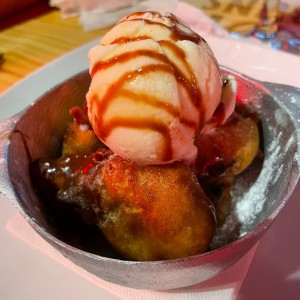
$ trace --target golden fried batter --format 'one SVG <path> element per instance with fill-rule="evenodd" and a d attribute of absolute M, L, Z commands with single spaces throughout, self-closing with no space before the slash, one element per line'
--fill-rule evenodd
<path fill-rule="evenodd" d="M 39 160 L 30 166 L 37 169 L 31 172 L 35 177 L 39 190 L 44 191 L 46 187 L 51 186 L 52 193 L 55 192 L 55 196 L 51 195 L 51 200 L 71 206 L 86 224 L 94 224 L 98 226 L 112 246 L 122 257 L 133 260 L 158 260 L 184 257 L 201 253 L 207 250 L 214 234 L 216 225 L 214 210 L 213 206 L 204 193 L 194 173 L 180 162 L 163 166 L 145 166 L 130 162 L 111 154 L 110 150 L 100 149 L 95 153 L 89 156 L 67 156 L 52 160 Z"/>
<path fill-rule="evenodd" d="M 117 156 L 110 158 L 103 168 L 103 178 L 104 188 L 102 192 L 101 208 L 105 213 L 100 224 L 103 233 L 114 247 L 126 258 L 136 260 L 162 260 L 189 256 L 205 252 L 208 248 L 215 230 L 215 218 L 212 206 L 199 184 L 195 175 L 186 167 L 179 163 L 170 164 L 162 166 L 144 166 L 124 160 Z"/>
<path fill-rule="evenodd" d="M 231 208 L 231 189 L 233 182 L 233 176 L 241 172 L 252 162 L 259 150 L 259 132 L 256 119 L 243 107 L 237 107 L 238 112 L 235 112 L 225 124 L 198 136 L 195 141 L 198 153 L 195 165 L 196 175 L 191 169 L 179 162 L 156 166 L 142 165 L 125 160 L 109 151 L 96 137 L 87 120 L 85 110 L 78 108 L 71 110 L 75 119 L 67 131 L 64 138 L 62 155 L 59 159 L 45 160 L 41 159 L 31 164 L 31 172 L 38 189 L 45 198 L 49 198 L 55 210 L 61 210 L 61 216 L 72 224 L 72 218 L 67 218 L 68 211 L 88 225 L 97 226 L 111 245 L 123 258 L 140 261 L 174 259 L 199 254 L 208 250 L 217 226 L 222 225 Z M 83 132 L 78 124 L 88 125 Z"/>
<path fill-rule="evenodd" d="M 202 175 L 208 175 L 215 176 L 222 175 L 233 176 L 238 174 L 247 168 L 256 156 L 259 150 L 260 136 L 256 120 L 251 117 L 243 117 L 236 113 L 223 125 L 215 128 L 205 134 L 201 134 L 196 138 L 195 143 L 198 150 L 198 153 L 195 166 L 197 172 Z"/>
<path fill-rule="evenodd" d="M 63 155 L 69 155 L 74 154 L 78 155 L 83 154 L 89 154 L 95 151 L 101 147 L 105 147 L 101 141 L 99 140 L 91 129 L 82 130 L 78 125 L 75 119 L 70 125 L 64 137 L 62 152 Z"/>

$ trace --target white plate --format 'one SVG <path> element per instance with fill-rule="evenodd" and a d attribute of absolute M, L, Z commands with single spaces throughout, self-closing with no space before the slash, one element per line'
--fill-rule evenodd
<path fill-rule="evenodd" d="M 220 64 L 226 66 L 258 80 L 283 84 L 300 87 L 300 57 L 296 55 L 285 52 L 274 50 L 269 48 L 265 45 L 255 40 L 250 41 L 246 39 L 239 40 L 229 39 L 222 39 L 211 36 L 206 38 L 206 40 L 213 50 Z"/>

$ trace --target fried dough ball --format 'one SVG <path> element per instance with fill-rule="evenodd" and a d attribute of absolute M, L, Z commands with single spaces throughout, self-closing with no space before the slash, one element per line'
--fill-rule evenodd
<path fill-rule="evenodd" d="M 259 150 L 260 137 L 256 118 L 250 117 L 245 117 L 235 112 L 224 125 L 217 127 L 197 136 L 195 140 L 195 144 L 198 150 L 195 166 L 196 172 L 202 175 L 217 176 L 221 175 L 232 176 L 239 174 L 247 168 L 258 154 Z"/>
<path fill-rule="evenodd" d="M 73 121 L 68 128 L 64 137 L 62 152 L 63 155 L 70 155 L 74 154 L 78 155 L 83 154 L 89 154 L 95 151 L 99 148 L 104 147 L 103 143 L 96 137 L 93 131 L 89 129 L 85 130 L 82 130 L 75 120 Z"/>
<path fill-rule="evenodd" d="M 51 187 L 52 193 L 50 201 L 66 204 L 68 208 L 62 211 L 62 215 L 67 219 L 67 210 L 80 216 L 81 220 L 90 225 L 96 224 L 115 250 L 124 258 L 132 260 L 158 260 L 184 257 L 205 252 L 209 246 L 215 231 L 216 223 L 213 206 L 206 196 L 197 180 L 196 176 L 187 167 L 180 163 L 162 166 L 143 166 L 123 159 L 113 154 L 108 150 L 101 149 L 89 156 L 67 156 L 52 160 L 45 160 L 41 159 L 31 165 L 36 184 L 42 192 L 46 192 L 47 187 Z M 55 209 L 62 206 L 55 204 Z"/>
<path fill-rule="evenodd" d="M 72 155 L 91 154 L 99 148 L 107 148 L 96 136 L 91 126 L 86 112 L 86 108 L 75 107 L 70 110 L 70 115 L 74 118 L 73 122 L 69 126 L 64 136 L 62 148 L 62 155 Z"/>
<path fill-rule="evenodd" d="M 214 234 L 216 222 L 213 207 L 200 186 L 195 175 L 184 165 L 177 163 L 161 166 L 144 166 L 124 160 L 117 155 L 109 159 L 103 170 L 103 179 L 104 188 L 102 192 L 101 208 L 104 213 L 100 227 L 105 236 L 118 252 L 128 259 L 144 261 L 145 260 L 160 260 L 184 257 L 205 252 L 208 248 Z"/>

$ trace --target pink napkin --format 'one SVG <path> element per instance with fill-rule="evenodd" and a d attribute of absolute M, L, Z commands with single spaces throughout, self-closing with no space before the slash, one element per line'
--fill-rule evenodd
<path fill-rule="evenodd" d="M 98 286 L 100 290 L 105 290 L 123 299 L 164 300 L 182 300 L 186 299 L 191 300 L 227 300 L 235 298 L 243 282 L 254 255 L 257 247 L 256 245 L 238 262 L 219 275 L 205 282 L 189 287 L 180 289 L 177 291 L 167 291 L 163 292 L 147 290 L 140 290 L 119 286 L 105 281 L 89 273 L 80 267 L 76 265 L 67 259 L 37 234 L 18 212 L 6 223 L 6 229 L 11 233 L 30 245 L 37 251 L 41 252 L 60 264 L 74 272 L 83 278 Z"/>

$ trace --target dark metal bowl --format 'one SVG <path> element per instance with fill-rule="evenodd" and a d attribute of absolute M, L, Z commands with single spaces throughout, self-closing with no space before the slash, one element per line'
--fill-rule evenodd
<path fill-rule="evenodd" d="M 74 76 L 46 93 L 32 105 L 17 115 L 0 123 L 0 191 L 8 196 L 35 231 L 66 257 L 91 273 L 105 280 L 129 287 L 149 289 L 170 289 L 192 285 L 206 280 L 215 276 L 236 262 L 250 250 L 266 231 L 283 207 L 295 187 L 299 177 L 299 112 L 300 92 L 297 88 L 275 84 L 259 82 L 228 69 L 222 68 L 223 74 L 231 74 L 238 79 L 239 91 L 239 98 L 249 103 L 260 115 L 264 140 L 264 158 L 262 163 L 254 162 L 249 169 L 238 177 L 233 190 L 234 208 L 226 222 L 217 232 L 212 244 L 212 250 L 204 254 L 173 260 L 146 262 L 138 262 L 122 260 L 118 258 L 92 253 L 67 242 L 49 220 L 47 211 L 33 189 L 29 174 L 29 164 L 32 160 L 42 157 L 55 157 L 59 155 L 63 136 L 68 124 L 71 119 L 68 112 L 72 106 L 82 104 L 90 83 L 90 78 L 87 71 Z"/>

